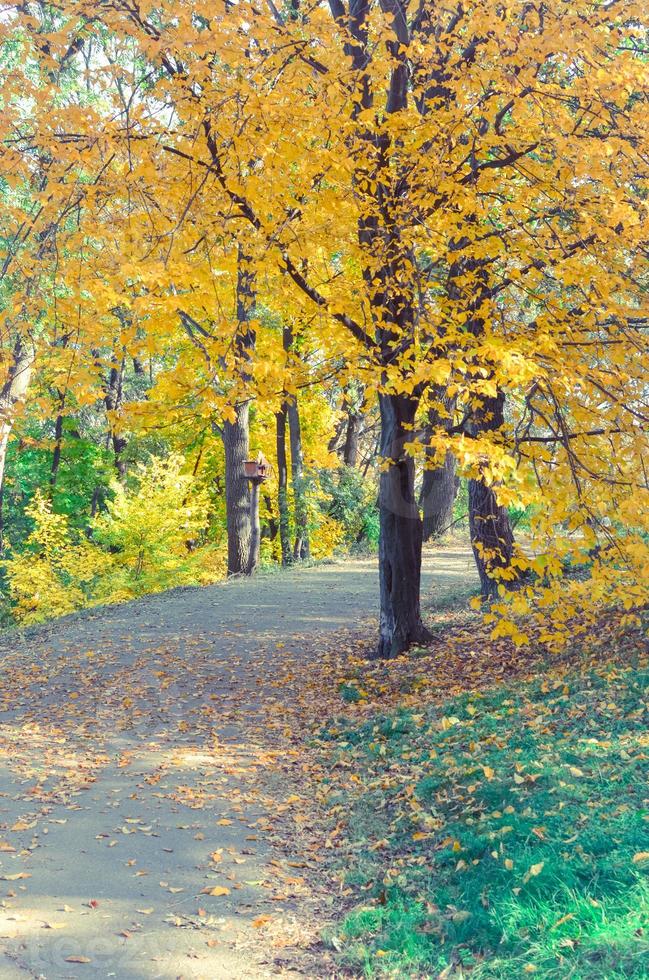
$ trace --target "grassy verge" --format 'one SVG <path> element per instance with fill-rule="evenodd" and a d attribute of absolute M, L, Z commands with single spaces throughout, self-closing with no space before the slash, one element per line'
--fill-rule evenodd
<path fill-rule="evenodd" d="M 649 746 L 647 705 L 648 663 L 639 641 L 617 662 L 588 661 L 578 668 L 565 664 L 534 679 L 515 679 L 482 695 L 475 693 L 373 717 L 339 719 L 321 734 L 325 774 L 323 789 L 331 819 L 330 846 L 336 850 L 342 891 L 349 911 L 328 936 L 342 968 L 355 976 L 517 978 L 530 974 L 550 978 L 649 978 Z"/>

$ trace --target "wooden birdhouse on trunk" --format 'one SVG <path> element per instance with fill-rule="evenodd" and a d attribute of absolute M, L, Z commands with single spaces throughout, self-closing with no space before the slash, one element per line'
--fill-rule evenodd
<path fill-rule="evenodd" d="M 270 474 L 270 465 L 260 451 L 256 459 L 249 459 L 244 462 L 244 473 L 247 479 L 263 481 L 267 479 Z"/>

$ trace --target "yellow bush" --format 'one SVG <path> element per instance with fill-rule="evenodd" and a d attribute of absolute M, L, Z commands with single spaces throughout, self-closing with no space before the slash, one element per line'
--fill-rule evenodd
<path fill-rule="evenodd" d="M 25 552 L 14 555 L 3 563 L 6 570 L 10 596 L 14 605 L 14 614 L 17 620 L 24 624 L 36 623 L 72 612 L 87 604 L 96 581 L 108 572 L 112 564 L 112 558 L 90 542 L 74 534 L 66 517 L 52 512 L 51 502 L 38 490 L 26 512 L 35 523 L 34 529 L 27 539 Z"/>
<path fill-rule="evenodd" d="M 182 474 L 182 457 L 174 455 L 165 460 L 154 459 L 146 466 L 140 466 L 137 473 L 137 488 L 131 491 L 116 480 L 111 486 L 113 498 L 107 505 L 107 512 L 95 521 L 94 529 L 97 540 L 115 550 L 117 569 L 115 591 L 131 590 L 134 595 L 157 591 L 176 585 L 194 583 L 198 551 L 189 551 L 188 543 L 195 541 L 208 522 L 209 502 L 206 492 L 194 490 L 192 476 Z"/>
<path fill-rule="evenodd" d="M 113 498 L 107 505 L 107 512 L 93 523 L 94 540 L 88 540 L 71 528 L 65 516 L 53 513 L 49 500 L 38 491 L 27 510 L 35 525 L 23 551 L 4 562 L 15 619 L 24 624 L 36 623 L 92 605 L 127 601 L 141 595 L 185 584 L 208 584 L 226 576 L 225 545 L 196 547 L 196 542 L 207 523 L 210 500 L 203 491 L 194 491 L 192 476 L 181 474 L 182 457 L 174 456 L 164 461 L 157 459 L 139 468 L 135 489 L 128 489 L 116 481 L 112 485 Z"/>
<path fill-rule="evenodd" d="M 313 529 L 310 544 L 311 556 L 315 559 L 321 559 L 331 557 L 344 540 L 345 536 L 345 529 L 340 522 L 325 514 L 321 514 L 318 518 L 318 525 Z"/>

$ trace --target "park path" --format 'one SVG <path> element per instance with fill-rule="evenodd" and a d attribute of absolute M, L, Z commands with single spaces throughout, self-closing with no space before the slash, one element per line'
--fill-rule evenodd
<path fill-rule="evenodd" d="M 246 980 L 301 972 L 288 951 L 301 930 L 309 932 L 300 911 L 308 889 L 303 874 L 312 874 L 317 857 L 304 852 L 308 831 L 292 813 L 301 762 L 301 731 L 293 731 L 285 705 L 300 686 L 300 663 L 320 657 L 324 645 L 374 629 L 378 588 L 375 560 L 351 560 L 204 587 L 178 590 L 119 606 L 93 610 L 31 631 L 0 635 L 0 972 L 2 980 L 78 978 Z M 422 589 L 424 608 L 467 587 L 473 576 L 469 553 L 460 547 L 437 550 L 425 556 Z M 287 844 L 286 823 L 296 829 Z"/>

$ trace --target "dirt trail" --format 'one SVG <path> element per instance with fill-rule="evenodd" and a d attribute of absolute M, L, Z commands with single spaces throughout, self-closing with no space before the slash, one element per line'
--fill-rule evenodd
<path fill-rule="evenodd" d="M 174 592 L 61 620 L 23 635 L 1 635 L 0 731 L 0 978 L 115 978 L 119 980 L 253 978 L 294 974 L 281 944 L 259 941 L 267 923 L 282 920 L 286 930 L 300 929 L 300 901 L 306 889 L 290 853 L 274 849 L 276 822 L 291 807 L 289 782 L 281 783 L 286 758 L 299 758 L 299 732 L 279 763 L 277 728 L 267 724 L 269 707 L 281 720 L 283 695 L 276 664 L 289 652 L 305 658 L 317 657 L 319 640 L 344 630 L 368 631 L 375 621 L 378 584 L 374 560 L 355 560 Z M 475 580 L 468 551 L 449 547 L 425 556 L 422 590 L 424 608 L 433 608 Z"/>

